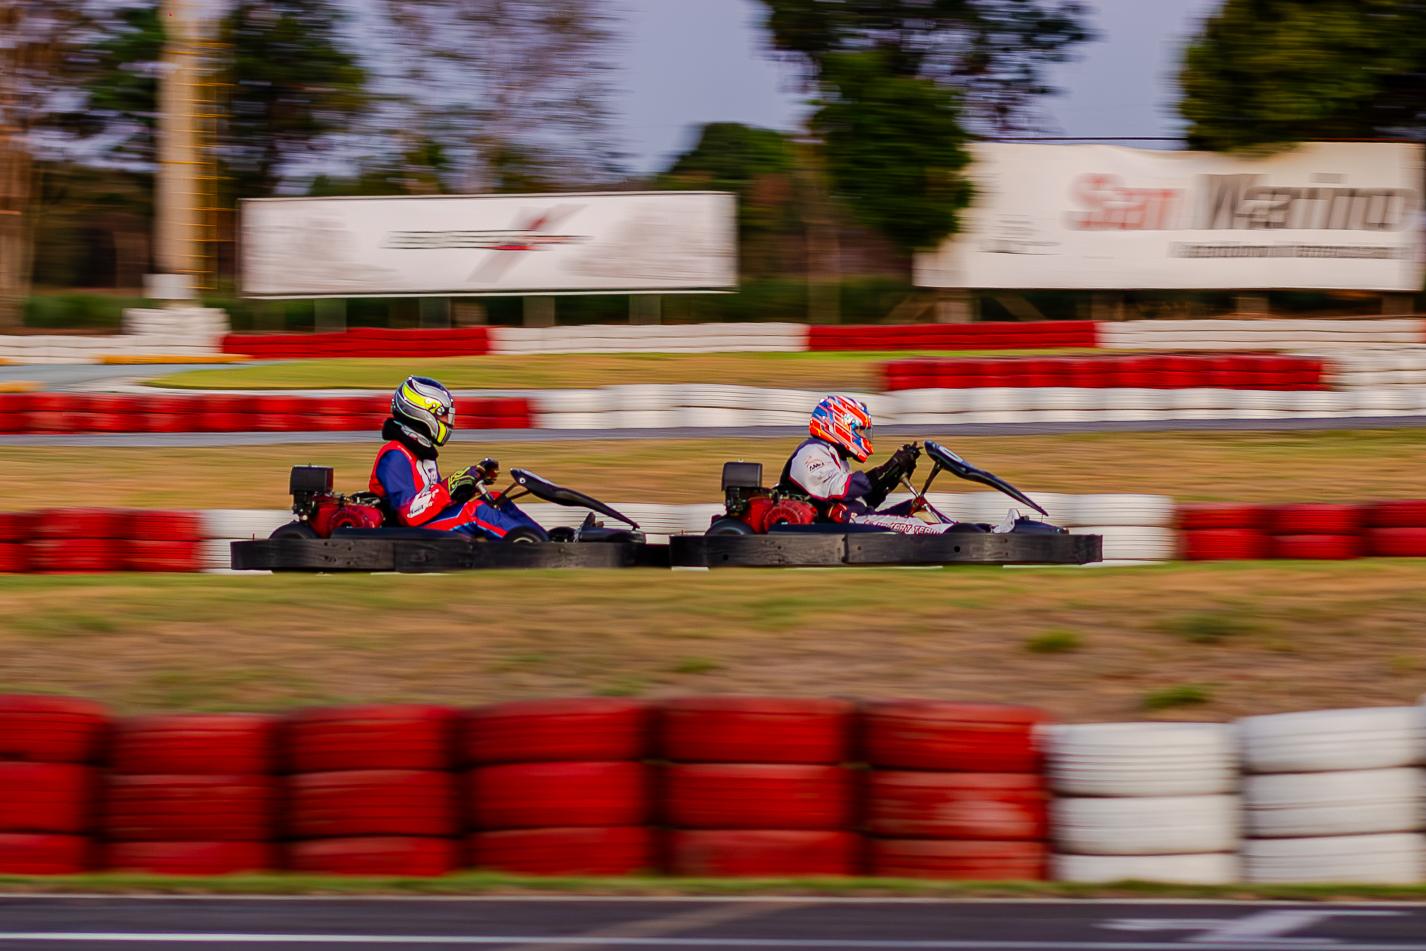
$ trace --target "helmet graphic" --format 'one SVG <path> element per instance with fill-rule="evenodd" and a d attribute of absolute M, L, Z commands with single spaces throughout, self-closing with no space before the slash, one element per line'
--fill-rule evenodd
<path fill-rule="evenodd" d="M 860 462 L 864 462 L 874 451 L 870 440 L 872 423 L 866 404 L 857 399 L 840 395 L 827 395 L 812 411 L 809 426 L 810 434 L 836 446 Z"/>
<path fill-rule="evenodd" d="M 455 411 L 453 397 L 443 385 L 433 379 L 413 376 L 406 379 L 393 395 L 391 403 L 391 416 L 408 431 L 438 447 L 445 445 L 454 429 Z"/>

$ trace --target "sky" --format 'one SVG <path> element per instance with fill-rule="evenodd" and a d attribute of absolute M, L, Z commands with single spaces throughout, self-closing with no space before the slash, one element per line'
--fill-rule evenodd
<path fill-rule="evenodd" d="M 620 81 L 624 119 L 623 130 L 632 166 L 640 172 L 660 169 L 692 143 L 698 125 L 712 121 L 730 121 L 786 129 L 797 126 L 805 95 L 796 88 L 794 70 L 767 57 L 761 22 L 764 8 L 758 0 L 624 0 L 627 32 Z M 1079 137 L 1153 137 L 1178 135 L 1181 125 L 1173 113 L 1175 75 L 1183 43 L 1222 0 L 1090 0 L 1098 40 L 1078 47 L 1076 60 L 1054 70 L 1053 83 L 1065 91 L 1040 103 L 1047 118 L 1047 133 Z"/>

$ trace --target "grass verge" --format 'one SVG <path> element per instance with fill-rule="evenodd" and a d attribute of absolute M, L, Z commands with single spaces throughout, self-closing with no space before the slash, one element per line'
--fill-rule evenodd
<path fill-rule="evenodd" d="M 1426 454 L 1426 430 L 1395 430 L 1307 433 L 1106 433 L 1057 436 L 964 438 L 949 441 L 960 453 L 1030 492 L 1137 492 L 1168 495 L 1184 501 L 1355 501 L 1422 496 L 1420 461 Z M 339 489 L 364 489 L 379 440 L 374 432 L 369 443 L 272 445 L 218 448 L 80 448 L 21 446 L 0 447 L 0 509 L 53 506 L 56 473 L 84 477 L 97 492 L 96 504 L 139 507 L 218 508 L 286 508 L 289 466 L 307 463 L 336 466 Z M 722 463 L 730 458 L 762 461 L 766 478 L 774 478 L 797 439 L 578 440 L 542 443 L 473 442 L 459 434 L 442 454 L 448 469 L 493 454 L 508 468 L 519 465 L 612 502 L 717 502 L 721 497 L 718 481 Z M 975 488 L 945 476 L 937 484 L 944 492 Z M 895 444 L 882 436 L 878 461 Z"/>
<path fill-rule="evenodd" d="M 1059 882 L 990 882 L 876 878 L 787 878 L 541 877 L 469 872 L 434 878 L 351 877 L 274 874 L 201 877 L 95 873 L 90 875 L 48 877 L 0 876 L 0 891 L 12 893 L 61 894 L 389 896 L 478 896 L 574 894 L 596 896 L 781 896 L 902 898 L 921 897 L 960 900 L 992 898 L 1057 899 L 1268 900 L 1320 902 L 1341 901 L 1385 901 L 1418 902 L 1426 900 L 1426 885 L 1373 885 L 1351 884 L 1196 886 L 1131 881 L 1103 884 Z"/>

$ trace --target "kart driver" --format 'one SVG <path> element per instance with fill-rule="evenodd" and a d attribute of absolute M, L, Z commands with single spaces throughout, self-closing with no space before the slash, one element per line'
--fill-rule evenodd
<path fill-rule="evenodd" d="M 915 443 L 903 445 L 886 463 L 865 471 L 852 471 L 848 459 L 864 462 L 872 455 L 871 433 L 872 421 L 865 402 L 843 395 L 828 395 L 812 410 L 809 424 L 810 438 L 800 444 L 784 466 L 777 488 L 782 492 L 806 498 L 817 510 L 819 521 L 874 525 L 909 534 L 939 534 L 955 526 L 925 522 L 913 515 L 907 505 L 898 505 L 879 513 L 875 511 L 900 481 L 913 473 L 921 450 Z"/>
<path fill-rule="evenodd" d="M 458 532 L 501 540 L 513 529 L 532 524 L 517 510 L 505 511 L 477 497 L 481 486 L 498 478 L 498 462 L 487 457 L 477 466 L 468 466 L 443 480 L 436 461 L 439 449 L 447 443 L 455 425 L 454 399 L 443 385 L 432 379 L 413 376 L 404 381 L 391 398 L 391 417 L 383 424 L 382 437 L 386 442 L 378 452 L 370 477 L 369 490 L 381 497 L 397 525 Z"/>

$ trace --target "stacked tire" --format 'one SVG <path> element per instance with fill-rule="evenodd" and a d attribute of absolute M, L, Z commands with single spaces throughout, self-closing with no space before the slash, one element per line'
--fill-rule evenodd
<path fill-rule="evenodd" d="M 121 721 L 116 727 L 106 781 L 103 812 L 104 866 L 117 871 L 197 875 L 220 875 L 276 869 L 280 781 L 277 775 L 276 718 L 259 715 L 179 715 L 139 717 Z"/>
<path fill-rule="evenodd" d="M 1181 506 L 1177 512 L 1177 527 L 1180 533 L 1182 557 L 1188 561 L 1253 560 L 1268 558 L 1273 550 L 1268 532 L 1269 510 L 1267 506 L 1248 504 L 1202 504 Z"/>
<path fill-rule="evenodd" d="M 747 697 L 692 697 L 667 701 L 660 709 L 657 752 L 668 762 L 663 768 L 661 798 L 668 832 L 667 863 L 673 874 L 689 876 L 847 876 L 861 869 L 861 838 L 854 830 L 857 821 L 854 776 L 845 764 L 852 759 L 853 704 L 838 700 Z"/>
<path fill-rule="evenodd" d="M 1364 534 L 1366 553 L 1372 556 L 1397 557 L 1426 557 L 1426 500 L 1399 500 L 1375 503 L 1366 507 L 1364 514 Z"/>
<path fill-rule="evenodd" d="M 1050 817 L 1056 847 L 1052 863 L 1055 880 L 1087 882 L 1134 880 L 1217 885 L 1236 881 L 1239 820 L 1236 759 L 1231 726 L 1216 724 L 1174 723 L 1110 723 L 1052 727 L 1048 734 L 1048 771 L 1055 796 Z"/>
<path fill-rule="evenodd" d="M 123 568 L 130 571 L 197 572 L 203 569 L 203 516 L 197 512 L 136 510 L 128 513 L 128 521 L 123 548 Z"/>
<path fill-rule="evenodd" d="M 0 574 L 23 573 L 30 571 L 32 558 L 31 550 L 28 545 L 32 530 L 32 517 L 29 513 L 11 512 L 0 512 Z"/>
<path fill-rule="evenodd" d="M 872 703 L 862 713 L 862 744 L 870 771 L 866 784 L 866 828 L 869 835 L 869 871 L 876 876 L 988 880 L 1034 880 L 1046 877 L 1047 799 L 1039 737 L 1046 715 L 1032 708 L 928 701 Z"/>
<path fill-rule="evenodd" d="M 460 867 L 459 820 L 455 766 L 456 711 L 444 707 L 420 705 L 386 705 L 312 710 L 291 715 L 282 727 L 282 747 L 288 773 L 286 778 L 287 866 L 296 871 L 329 874 L 431 876 L 444 874 Z"/>
<path fill-rule="evenodd" d="M 94 825 L 99 781 L 97 766 L 103 754 L 110 724 L 106 711 L 97 704 L 70 698 L 12 695 L 0 697 L 0 874 L 34 875 L 75 874 L 92 869 L 95 857 Z"/>
<path fill-rule="evenodd" d="M 1270 510 L 1271 557 L 1286 559 L 1346 560 L 1361 557 L 1365 552 L 1362 534 L 1362 509 L 1360 505 L 1315 503 L 1280 505 Z"/>
<path fill-rule="evenodd" d="M 123 565 L 124 538 L 128 529 L 128 514 L 117 510 L 74 508 L 36 512 L 31 522 L 34 534 L 30 547 L 31 569 L 38 572 L 51 573 L 107 572 L 117 570 Z"/>
<path fill-rule="evenodd" d="M 652 710 L 644 703 L 611 698 L 507 702 L 470 710 L 461 719 L 460 756 L 465 767 L 463 796 L 473 829 L 467 841 L 474 866 L 521 874 L 566 875 L 627 875 L 654 870 L 659 863 L 653 827 L 652 768 L 645 762 L 650 752 Z"/>
<path fill-rule="evenodd" d="M 1423 834 L 1423 753 L 1426 749 L 1426 712 L 1417 706 L 1305 712 L 1245 718 L 1239 722 L 1243 756 L 1245 821 L 1248 838 L 1243 847 L 1245 874 L 1250 882 L 1416 883 L 1426 878 L 1426 838 Z"/>

